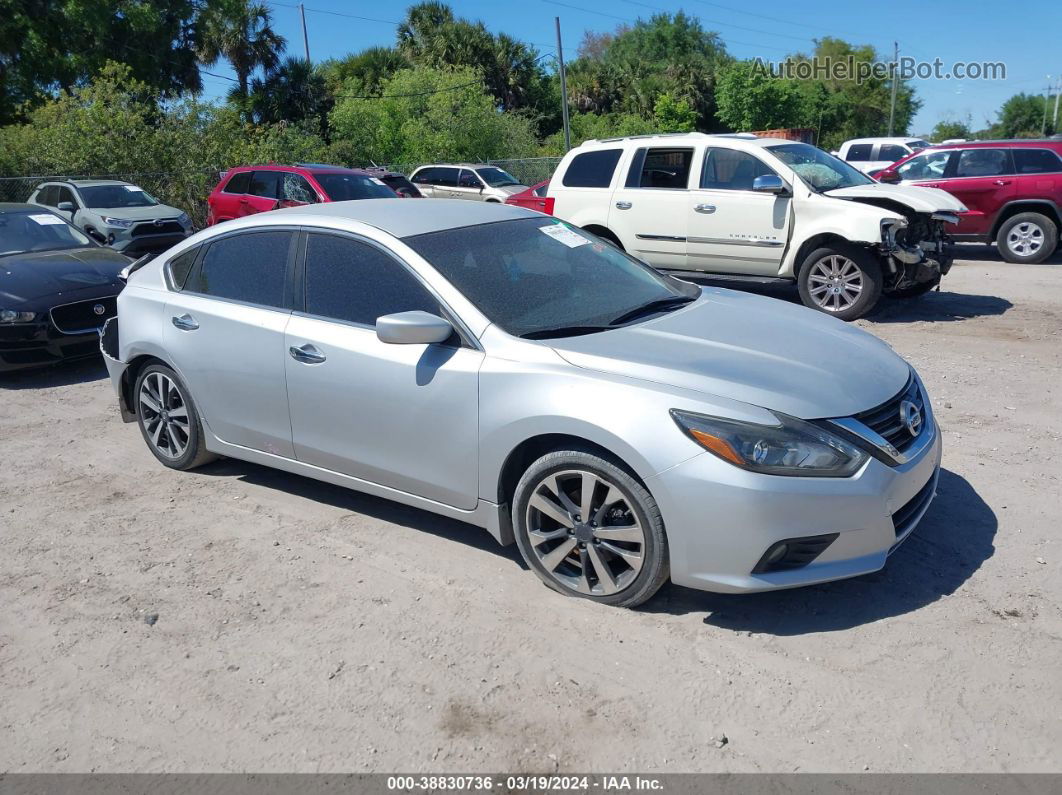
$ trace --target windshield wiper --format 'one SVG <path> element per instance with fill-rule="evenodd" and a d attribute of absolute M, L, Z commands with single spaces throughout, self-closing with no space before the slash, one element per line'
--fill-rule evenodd
<path fill-rule="evenodd" d="M 561 326 L 550 328 L 534 330 L 518 335 L 522 338 L 527 339 L 545 339 L 549 338 L 574 336 L 599 332 L 612 329 L 612 325 L 574 325 L 572 326 Z"/>
<path fill-rule="evenodd" d="M 694 297 L 686 296 L 672 296 L 650 301 L 623 314 L 612 320 L 609 325 L 614 326 L 628 322 L 649 314 L 665 311 L 694 301 Z"/>

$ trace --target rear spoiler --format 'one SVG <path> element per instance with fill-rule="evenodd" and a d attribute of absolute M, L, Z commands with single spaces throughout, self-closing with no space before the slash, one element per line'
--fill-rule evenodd
<path fill-rule="evenodd" d="M 126 266 L 119 272 L 118 277 L 122 282 L 127 282 L 130 276 L 149 262 L 156 255 L 149 253 L 141 256 Z"/>

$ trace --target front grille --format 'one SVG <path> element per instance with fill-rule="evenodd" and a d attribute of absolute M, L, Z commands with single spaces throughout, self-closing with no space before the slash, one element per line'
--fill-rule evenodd
<path fill-rule="evenodd" d="M 938 477 L 935 471 L 933 475 L 918 493 L 900 508 L 892 514 L 892 519 L 896 537 L 900 538 L 908 532 L 918 520 L 934 495 Z"/>
<path fill-rule="evenodd" d="M 131 237 L 135 238 L 146 235 L 169 234 L 182 234 L 185 230 L 176 220 L 170 220 L 159 223 L 153 222 L 142 223 L 134 226 L 131 232 Z"/>
<path fill-rule="evenodd" d="M 50 313 L 52 322 L 59 331 L 65 334 L 76 334 L 89 332 L 101 328 L 107 319 L 116 316 L 117 312 L 116 301 L 118 296 L 107 296 L 73 303 L 53 308 Z M 96 307 L 103 307 L 102 313 L 97 311 Z"/>
<path fill-rule="evenodd" d="M 913 377 L 901 392 L 885 403 L 875 408 L 856 415 L 856 419 L 873 430 L 885 439 L 900 452 L 904 451 L 926 431 L 928 423 L 921 391 Z M 901 417 L 901 406 L 906 401 L 911 401 L 918 409 L 923 419 L 916 435 L 912 436 Z"/>

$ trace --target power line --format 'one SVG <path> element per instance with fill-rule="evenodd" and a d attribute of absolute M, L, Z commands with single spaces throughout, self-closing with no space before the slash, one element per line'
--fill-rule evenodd
<path fill-rule="evenodd" d="M 811 40 L 811 36 L 794 36 L 789 34 L 777 33 L 753 28 L 745 27 L 731 23 L 714 20 L 705 18 L 698 15 L 701 21 L 713 25 L 735 28 L 747 32 L 751 32 L 778 37 L 792 39 L 805 42 Z M 669 13 L 666 9 L 633 0 L 621 0 L 631 5 L 640 6 L 649 9 Z"/>
<path fill-rule="evenodd" d="M 388 24 L 397 26 L 402 23 L 395 21 L 368 17 L 330 10 L 303 7 L 306 12 L 323 14 L 383 24 Z M 269 0 L 270 3 L 274 5 L 294 9 L 298 9 L 299 5 L 279 2 L 275 0 Z"/>

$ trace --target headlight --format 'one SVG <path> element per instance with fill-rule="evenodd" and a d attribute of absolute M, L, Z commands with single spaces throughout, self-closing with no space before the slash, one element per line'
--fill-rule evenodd
<path fill-rule="evenodd" d="M 783 414 L 775 413 L 777 425 L 762 425 L 697 414 L 673 409 L 671 415 L 682 430 L 702 447 L 725 461 L 746 470 L 765 474 L 813 477 L 847 477 L 858 471 L 869 455 L 840 438 L 812 424 Z"/>
<path fill-rule="evenodd" d="M 117 228 L 129 228 L 135 223 L 131 220 L 106 217 L 101 218 L 105 225 L 111 226 Z"/>
<path fill-rule="evenodd" d="M 190 226 L 191 222 L 190 217 L 187 213 L 182 213 L 178 216 L 177 221 L 183 226 Z"/>
<path fill-rule="evenodd" d="M 36 313 L 32 312 L 9 310 L 0 310 L 0 324 L 30 323 L 34 321 L 36 317 Z"/>

